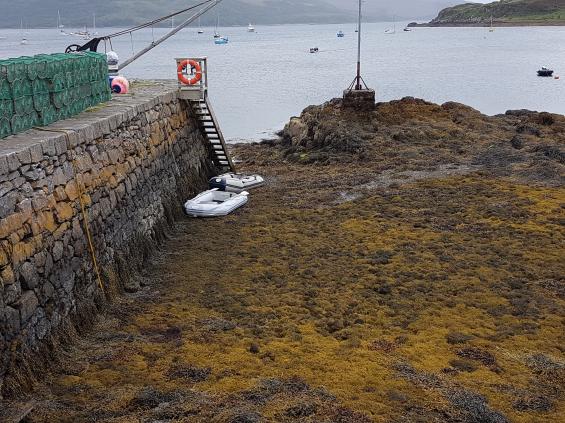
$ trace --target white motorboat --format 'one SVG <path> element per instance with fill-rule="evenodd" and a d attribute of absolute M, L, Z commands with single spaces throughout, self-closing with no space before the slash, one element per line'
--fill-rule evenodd
<path fill-rule="evenodd" d="M 258 175 L 247 175 L 230 173 L 217 176 L 209 180 L 209 189 L 217 189 L 220 191 L 232 192 L 239 193 L 251 189 L 259 187 L 265 184 L 264 178 Z"/>
<path fill-rule="evenodd" d="M 194 217 L 209 217 L 226 216 L 238 208 L 244 206 L 248 201 L 248 197 L 249 193 L 245 191 L 239 193 L 220 191 L 217 189 L 212 189 L 202 193 L 185 203 L 184 208 L 187 215 Z"/>
<path fill-rule="evenodd" d="M 255 32 L 255 30 L 254 26 L 250 23 L 248 26 L 247 31 L 250 32 Z"/>

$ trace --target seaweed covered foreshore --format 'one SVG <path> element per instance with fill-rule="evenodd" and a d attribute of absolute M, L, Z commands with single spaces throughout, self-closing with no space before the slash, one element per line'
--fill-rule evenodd
<path fill-rule="evenodd" d="M 516 110 L 491 118 L 456 102 L 437 105 L 408 97 L 361 112 L 343 108 L 340 99 L 309 108 L 288 123 L 277 140 L 232 148 L 241 172 L 260 172 L 270 183 L 253 192 L 248 206 L 221 220 L 182 220 L 139 279 L 142 291 L 122 297 L 101 316 L 92 331 L 59 356 L 47 378 L 16 406 L 31 407 L 29 422 L 135 421 L 200 422 L 483 422 L 487 423 L 559 421 L 564 414 L 565 232 L 565 116 Z"/>

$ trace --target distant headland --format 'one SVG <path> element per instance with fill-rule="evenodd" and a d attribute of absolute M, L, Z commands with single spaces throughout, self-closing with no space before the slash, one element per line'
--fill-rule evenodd
<path fill-rule="evenodd" d="M 437 27 L 483 27 L 492 25 L 499 26 L 565 26 L 565 0 L 503 0 L 487 4 L 475 3 L 467 3 L 443 9 L 436 18 L 427 23 L 411 23 L 410 26 Z"/>

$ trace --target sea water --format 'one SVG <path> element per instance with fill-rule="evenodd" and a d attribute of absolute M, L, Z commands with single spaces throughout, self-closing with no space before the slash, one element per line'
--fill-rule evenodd
<path fill-rule="evenodd" d="M 492 33 L 486 28 L 417 28 L 404 33 L 402 23 L 397 23 L 395 34 L 384 34 L 391 24 L 373 23 L 362 26 L 362 75 L 367 84 L 376 90 L 378 102 L 412 96 L 439 103 L 455 101 L 467 104 L 487 114 L 503 113 L 509 109 L 531 109 L 565 114 L 565 27 L 527 27 L 497 28 Z M 225 136 L 231 141 L 249 141 L 272 137 L 273 133 L 282 128 L 291 116 L 299 114 L 303 108 L 311 104 L 319 104 L 340 95 L 355 77 L 357 36 L 354 24 L 328 25 L 302 25 L 256 26 L 256 33 L 248 33 L 246 27 L 219 28 L 219 32 L 230 40 L 228 45 L 214 45 L 213 28 L 204 28 L 204 34 L 197 34 L 197 28 L 187 28 L 124 69 L 123 74 L 130 78 L 165 79 L 176 78 L 175 57 L 208 56 L 210 96 Z M 62 36 L 57 29 L 26 30 L 27 45 L 19 44 L 23 34 L 18 30 L 0 30 L 0 58 L 63 51 L 68 44 L 83 44 L 87 41 L 73 36 Z M 123 60 L 164 34 L 168 28 L 148 29 L 112 40 L 112 45 L 101 43 L 99 51 L 115 49 Z M 562 79 L 536 77 L 536 71 L 543 65 L 551 66 Z M 117 30 L 98 28 L 100 36 Z M 319 47 L 318 54 L 308 53 L 311 47 Z M 336 36 L 340 29 L 345 33 L 344 39 Z"/>

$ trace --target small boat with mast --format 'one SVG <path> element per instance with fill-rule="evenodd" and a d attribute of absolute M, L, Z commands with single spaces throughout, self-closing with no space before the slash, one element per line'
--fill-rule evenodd
<path fill-rule="evenodd" d="M 97 14 L 93 13 L 93 29 L 91 34 L 89 35 L 93 36 L 97 36 L 98 34 L 97 30 L 96 29 L 96 15 Z"/>
<path fill-rule="evenodd" d="M 389 28 L 385 30 L 385 34 L 392 35 L 392 34 L 396 34 L 396 16 L 393 16 L 393 29 Z"/>
<path fill-rule="evenodd" d="M 247 28 L 247 32 L 251 32 L 249 33 L 255 32 L 255 28 L 254 27 L 250 22 Z"/>
<path fill-rule="evenodd" d="M 69 35 L 65 30 L 61 20 L 60 12 L 58 9 L 57 14 L 57 28 L 62 36 L 67 36 Z"/>
<path fill-rule="evenodd" d="M 99 34 L 96 30 L 96 14 L 93 14 L 93 29 L 91 33 L 86 25 L 83 31 L 78 31 L 69 33 L 68 35 L 71 35 L 76 36 L 82 38 L 86 40 L 90 40 L 91 38 L 95 37 Z"/>
<path fill-rule="evenodd" d="M 218 31 L 220 18 L 219 16 L 219 12 L 217 12 L 217 16 L 215 28 L 214 33 L 214 39 L 218 39 L 222 37 L 221 36 Z"/>
<path fill-rule="evenodd" d="M 217 45 L 224 45 L 229 43 L 229 41 L 228 37 L 223 36 L 218 32 L 219 24 L 219 11 L 217 14 L 217 18 L 216 25 L 214 33 L 214 43 Z"/>
<path fill-rule="evenodd" d="M 22 37 L 20 43 L 22 45 L 27 45 L 28 43 L 28 41 L 26 37 L 25 36 L 24 30 L 23 19 L 21 19 L 21 35 Z"/>

